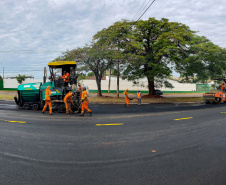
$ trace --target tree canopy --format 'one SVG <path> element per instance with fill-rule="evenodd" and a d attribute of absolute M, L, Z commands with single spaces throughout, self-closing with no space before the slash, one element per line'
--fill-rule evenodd
<path fill-rule="evenodd" d="M 139 79 L 146 77 L 148 82 L 149 95 L 153 95 L 155 91 L 155 86 L 161 86 L 172 87 L 168 80 L 173 71 L 175 71 L 180 74 L 184 81 L 188 81 L 192 78 L 198 81 L 204 81 L 209 78 L 222 77 L 225 75 L 226 65 L 226 50 L 219 47 L 203 36 L 199 36 L 187 26 L 181 23 L 173 22 L 169 22 L 169 20 L 164 18 L 160 20 L 154 18 L 150 18 L 147 20 L 140 20 L 136 22 L 128 21 L 124 20 L 120 22 L 117 22 L 107 28 L 105 28 L 95 34 L 91 44 L 82 48 L 78 48 L 64 53 L 63 59 L 67 60 L 74 57 L 88 70 L 91 70 L 95 74 L 98 90 L 98 94 L 101 95 L 101 79 L 105 71 L 117 64 L 117 71 L 119 75 L 119 63 L 123 68 L 123 74 L 126 79 L 131 80 L 135 83 L 139 83 Z"/>

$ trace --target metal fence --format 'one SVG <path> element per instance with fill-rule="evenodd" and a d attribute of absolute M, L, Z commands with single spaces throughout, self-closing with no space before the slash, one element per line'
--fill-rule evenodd
<path fill-rule="evenodd" d="M 196 91 L 205 91 L 216 90 L 219 85 L 214 84 L 210 85 L 212 84 L 196 84 Z"/>

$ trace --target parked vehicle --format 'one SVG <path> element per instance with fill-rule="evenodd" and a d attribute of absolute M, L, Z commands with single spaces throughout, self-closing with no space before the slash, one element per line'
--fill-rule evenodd
<path fill-rule="evenodd" d="M 155 95 L 163 95 L 163 92 L 160 90 L 156 89 L 155 91 Z"/>

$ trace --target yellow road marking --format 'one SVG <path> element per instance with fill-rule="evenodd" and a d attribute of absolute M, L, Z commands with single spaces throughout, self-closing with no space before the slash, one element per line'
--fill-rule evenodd
<path fill-rule="evenodd" d="M 24 121 L 13 121 L 0 119 L 0 121 L 8 122 L 13 123 L 27 123 Z"/>
<path fill-rule="evenodd" d="M 188 118 L 184 118 L 174 119 L 175 120 L 183 120 L 192 119 L 194 117 L 186 117 Z"/>
<path fill-rule="evenodd" d="M 226 112 L 219 112 L 222 113 L 226 113 Z"/>
<path fill-rule="evenodd" d="M 96 126 L 116 126 L 123 125 L 123 123 L 112 123 L 108 124 L 96 124 Z"/>
<path fill-rule="evenodd" d="M 21 121 L 9 121 L 7 122 L 18 123 L 25 123 L 27 122 Z"/>

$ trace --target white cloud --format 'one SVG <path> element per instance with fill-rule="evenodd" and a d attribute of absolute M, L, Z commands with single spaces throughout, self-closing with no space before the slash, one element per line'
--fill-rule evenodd
<path fill-rule="evenodd" d="M 113 23 L 122 19 L 132 20 L 144 1 L 136 0 L 80 0 L 1 0 L 0 3 L 1 8 L 0 17 L 0 65 L 0 75 L 4 64 L 6 71 L 15 71 L 18 73 L 25 68 L 32 70 L 34 66 L 40 66 L 40 70 L 50 61 L 59 56 L 64 51 L 78 47 L 82 47 L 85 43 L 89 43 L 96 32 L 113 24 Z M 171 21 L 174 21 L 186 24 L 193 30 L 198 31 L 198 35 L 204 35 L 216 44 L 222 47 L 226 47 L 226 39 L 225 34 L 226 2 L 218 0 L 214 1 L 206 0 L 176 0 L 172 1 L 162 0 L 163 1 L 156 0 L 150 8 L 141 19 L 147 19 L 150 17 L 154 17 L 158 19 L 167 18 Z M 38 75 L 41 76 L 42 72 Z"/>

